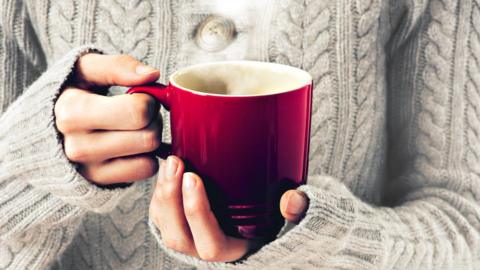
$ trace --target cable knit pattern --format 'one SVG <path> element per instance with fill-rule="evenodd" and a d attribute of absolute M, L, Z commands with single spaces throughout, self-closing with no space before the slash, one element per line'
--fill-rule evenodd
<path fill-rule="evenodd" d="M 454 44 L 454 40 L 450 37 L 454 35 L 456 22 L 454 14 L 455 14 L 458 2 L 456 1 L 435 0 L 431 2 L 430 14 L 432 21 L 427 30 L 427 44 L 425 48 L 425 60 L 427 64 L 423 74 L 423 83 L 425 91 L 422 92 L 419 102 L 423 102 L 422 110 L 418 115 L 418 134 L 415 142 L 419 151 L 416 164 L 419 179 L 423 179 L 432 178 L 440 182 L 442 177 L 440 169 L 445 167 L 446 157 L 445 153 L 447 145 L 447 133 L 443 131 L 446 127 L 448 119 L 447 105 L 451 89 L 452 67 Z"/>
<path fill-rule="evenodd" d="M 73 45 L 75 36 L 74 27 L 75 20 L 78 18 L 76 15 L 78 11 L 77 3 L 72 1 L 52 1 L 50 8 L 50 12 L 48 16 L 48 31 L 50 40 L 49 40 L 52 50 L 58 50 L 58 54 L 61 55 L 65 54 Z"/>
<path fill-rule="evenodd" d="M 479 269 L 480 262 L 480 2 L 476 0 L 324 0 L 295 0 L 263 1 L 257 5 L 242 4 L 242 12 L 230 11 L 224 1 L 162 1 L 110 0 L 104 1 L 0 0 L 0 238 L 0 269 L 334 269 Z M 163 68 L 163 79 L 176 70 L 179 58 L 182 64 L 239 57 L 258 57 L 303 68 L 311 73 L 315 83 L 308 185 L 298 188 L 308 196 L 310 203 L 306 215 L 297 226 L 286 225 L 277 238 L 246 258 L 234 263 L 210 263 L 169 250 L 163 244 L 159 231 L 148 218 L 148 207 L 154 183 L 150 180 L 141 181 L 125 189 L 106 189 L 93 185 L 81 176 L 63 154 L 61 137 L 55 126 L 53 111 L 55 101 L 77 58 L 84 53 L 93 49 L 92 45 L 79 46 L 87 41 L 107 53 L 126 53 Z M 240 33 L 224 51 L 206 53 L 195 45 L 196 25 L 210 14 L 230 16 Z M 262 28 L 256 28 L 252 14 L 263 14 Z M 270 29 L 260 40 L 250 40 L 262 34 L 258 29 Z M 252 13 L 256 6 L 263 8 Z"/>
<path fill-rule="evenodd" d="M 331 173 L 329 169 L 332 155 L 336 128 L 336 115 L 338 111 L 335 100 L 338 94 L 334 91 L 335 76 L 332 72 L 332 66 L 331 62 L 335 61 L 329 52 L 332 48 L 332 16 L 330 9 L 334 8 L 332 4 L 327 1 L 286 1 L 280 2 L 278 16 L 275 22 L 278 29 L 276 37 L 277 42 L 272 44 L 272 61 L 300 67 L 310 72 L 314 77 L 315 94 L 313 98 L 311 139 L 310 162 L 319 166 L 310 166 L 309 174 Z"/>
<path fill-rule="evenodd" d="M 278 29 L 275 38 L 279 40 L 274 45 L 272 49 L 275 53 L 274 60 L 279 63 L 300 67 L 302 66 L 303 55 L 302 46 L 303 29 L 302 28 L 304 12 L 305 13 L 304 0 L 296 0 L 292 1 L 286 0 L 281 0 L 279 6 L 278 16 L 276 21 L 278 25 Z M 278 44 L 285 44 L 282 46 Z"/>
<path fill-rule="evenodd" d="M 354 47 L 353 54 L 355 63 L 354 65 L 353 74 L 355 81 L 355 88 L 351 98 L 350 109 L 352 110 L 351 125 L 351 134 L 347 143 L 347 147 L 349 155 L 344 161 L 344 176 L 347 181 L 353 181 L 361 174 L 364 167 L 364 162 L 370 162 L 366 158 L 370 158 L 366 152 L 370 144 L 370 139 L 372 139 L 372 125 L 374 121 L 376 105 L 374 101 L 379 101 L 376 93 L 377 83 L 377 75 L 376 62 L 378 58 L 377 54 L 379 43 L 377 39 L 378 35 L 378 27 L 380 11 L 380 2 L 377 0 L 368 1 L 356 0 L 352 6 L 357 19 L 354 28 L 356 45 Z"/>
<path fill-rule="evenodd" d="M 150 1 L 132 0 L 110 0 L 99 2 L 100 8 L 97 19 L 98 27 L 98 42 L 102 44 L 108 52 L 122 54 L 127 53 L 141 60 L 145 60 L 151 52 L 148 36 L 151 35 L 151 22 L 148 18 L 152 12 L 152 6 Z"/>
<path fill-rule="evenodd" d="M 14 103 L 1 115 L 0 152 L 1 159 L 0 190 L 0 245 L 7 259 L 1 261 L 2 269 L 43 269 L 53 261 L 55 254 L 59 254 L 67 247 L 75 233 L 80 219 L 87 211 L 101 212 L 111 210 L 122 193 L 129 190 L 101 190 L 81 177 L 65 158 L 53 120 L 53 105 L 61 86 L 69 74 L 78 55 L 91 49 L 89 47 L 83 47 L 72 51 L 42 76 Z M 8 66 L 9 69 L 15 69 L 19 66 Z M 13 132 L 17 136 L 9 136 Z M 29 124 L 32 128 L 26 129 Z"/>
<path fill-rule="evenodd" d="M 99 215 L 91 214 L 87 216 L 82 223 L 75 238 L 72 241 L 73 245 L 65 252 L 69 259 L 61 261 L 57 266 L 62 269 L 90 269 L 94 268 L 117 269 L 145 269 L 150 267 L 154 269 L 169 269 L 168 266 L 172 263 L 170 259 L 161 254 L 156 246 L 155 241 L 148 232 L 145 216 L 148 216 L 148 205 L 150 197 L 151 183 L 145 182 L 139 186 L 138 192 L 134 192 L 119 203 L 119 207 L 107 215 Z M 100 244 L 104 253 L 100 259 L 98 255 L 91 251 L 95 249 L 90 240 L 93 234 L 100 238 L 98 244 Z M 98 231 L 92 231 L 92 227 L 96 227 Z"/>
<path fill-rule="evenodd" d="M 332 71 L 332 64 L 333 60 L 330 51 L 332 48 L 332 18 L 331 5 L 326 1 L 307 1 L 307 15 L 304 20 L 305 31 L 303 41 L 304 55 L 302 67 L 306 70 L 315 75 L 314 80 L 315 90 L 319 94 L 314 96 L 312 111 L 313 115 L 311 137 L 315 142 L 311 144 L 310 162 L 320 165 L 311 167 L 309 174 L 330 173 L 331 159 L 332 155 L 337 122 L 336 116 L 338 112 L 338 108 L 335 101 L 338 97 L 334 87 L 336 78 Z"/>
<path fill-rule="evenodd" d="M 34 36 L 28 35 L 32 30 L 29 19 L 25 19 L 25 11 L 21 7 L 10 2 L 4 2 L 1 8 L 3 13 L 10 15 L 4 16 L 0 18 L 0 25 L 3 25 L 0 30 L 0 36 L 5 36 L 10 38 L 0 40 L 0 62 L 3 63 L 12 60 L 12 64 L 31 70 L 32 77 L 25 75 L 22 69 L 15 70 L 8 74 L 6 69 L 0 69 L 0 79 L 5 85 L 9 85 L 4 92 L 0 93 L 0 112 L 5 111 L 8 105 L 14 101 L 21 93 L 21 91 L 15 90 L 15 86 L 19 85 L 22 89 L 33 82 L 34 78 L 38 77 L 41 67 L 45 65 L 43 55 L 38 49 L 38 42 Z M 25 40 L 21 46 L 15 40 Z M 12 56 L 11 60 L 6 58 L 7 53 Z"/>
<path fill-rule="evenodd" d="M 472 181 L 480 181 L 480 114 L 480 1 L 475 1 L 470 19 L 471 27 L 470 37 L 468 47 L 469 58 L 466 75 L 467 76 L 466 91 L 465 90 L 467 104 L 465 112 L 467 128 L 465 141 L 467 142 L 467 151 L 465 151 L 464 161 L 470 171 L 469 180 Z M 480 200 L 480 197 L 475 197 L 476 201 Z"/>

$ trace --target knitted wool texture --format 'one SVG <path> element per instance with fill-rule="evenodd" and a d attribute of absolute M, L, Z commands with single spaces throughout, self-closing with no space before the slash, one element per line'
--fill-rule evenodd
<path fill-rule="evenodd" d="M 480 0 L 247 0 L 243 1 L 171 0 L 96 0 L 28 1 L 0 0 L 0 269 L 355 269 L 480 269 Z M 209 263 L 164 248 L 160 235 L 148 218 L 148 210 L 154 179 L 139 182 L 127 188 L 105 189 L 94 185 L 83 178 L 65 156 L 53 112 L 55 102 L 78 56 L 95 48 L 113 54 L 130 54 L 162 71 L 162 83 L 178 68 L 201 62 L 236 59 L 249 59 L 282 63 L 302 68 L 311 73 L 315 82 L 309 172 L 309 184 L 299 188 L 308 195 L 310 203 L 305 219 L 250 256 L 236 263 Z M 236 39 L 224 50 L 213 53 L 203 51 L 194 42 L 195 27 L 212 13 L 233 19 L 237 29 Z M 162 112 L 165 119 L 165 140 L 169 140 L 168 113 Z"/>

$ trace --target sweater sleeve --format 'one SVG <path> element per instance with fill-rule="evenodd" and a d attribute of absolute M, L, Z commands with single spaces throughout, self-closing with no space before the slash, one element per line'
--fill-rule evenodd
<path fill-rule="evenodd" d="M 382 207 L 365 203 L 355 196 L 337 179 L 328 176 L 318 175 L 309 178 L 310 183 L 299 188 L 307 194 L 310 204 L 305 217 L 299 224 L 249 257 L 237 263 L 210 263 L 169 250 L 170 254 L 178 259 L 203 269 L 284 269 L 286 265 L 290 269 L 476 269 L 480 266 L 480 7 L 480 1 L 434 0 L 430 1 L 409 1 L 413 7 L 387 49 L 388 58 L 388 117 L 389 149 L 388 161 L 389 173 L 386 182 L 385 201 Z M 160 241 L 160 236 L 151 222 L 151 229 Z"/>
<path fill-rule="evenodd" d="M 74 164 L 69 162 L 64 153 L 62 146 L 61 134 L 56 129 L 54 115 L 54 104 L 78 57 L 94 49 L 90 46 L 84 46 L 73 49 L 55 64 L 47 68 L 25 10 L 22 6 L 23 1 L 2 1 L 0 32 L 0 104 L 2 109 L 0 119 L 0 269 L 44 269 L 69 243 L 73 236 L 82 216 L 89 212 L 106 212 L 114 208 L 119 200 L 126 194 L 135 189 L 135 185 L 128 188 L 107 189 L 101 188 L 89 182 L 78 173 Z"/>

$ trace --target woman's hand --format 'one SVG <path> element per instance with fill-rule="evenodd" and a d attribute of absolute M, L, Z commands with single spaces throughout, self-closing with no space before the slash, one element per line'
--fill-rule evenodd
<path fill-rule="evenodd" d="M 192 173 L 184 173 L 184 164 L 178 157 L 170 156 L 167 160 L 161 162 L 156 185 L 150 207 L 150 217 L 160 231 L 164 244 L 169 248 L 188 255 L 198 257 L 206 261 L 227 262 L 238 260 L 248 252 L 249 244 L 247 240 L 230 237 L 224 234 L 211 210 L 202 180 L 196 175 Z M 280 204 L 282 215 L 289 221 L 296 222 L 300 220 L 307 208 L 308 202 L 306 196 L 298 191 L 290 190 L 283 195 Z"/>
<path fill-rule="evenodd" d="M 56 125 L 64 137 L 64 150 L 68 159 L 79 164 L 79 171 L 85 178 L 99 185 L 105 185 L 130 182 L 147 178 L 155 174 L 158 169 L 158 162 L 152 151 L 159 147 L 161 140 L 162 125 L 157 105 L 153 98 L 145 94 L 123 95 L 108 97 L 95 93 L 95 89 L 106 88 L 113 85 L 132 86 L 156 81 L 159 77 L 159 71 L 147 66 L 127 55 L 103 55 L 91 53 L 83 56 L 78 60 L 74 73 L 55 104 Z"/>

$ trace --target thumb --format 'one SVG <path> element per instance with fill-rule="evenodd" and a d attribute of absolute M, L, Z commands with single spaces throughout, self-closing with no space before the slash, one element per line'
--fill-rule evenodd
<path fill-rule="evenodd" d="M 74 76 L 74 81 L 80 85 L 93 86 L 109 86 L 113 85 L 126 86 L 131 86 L 149 83 L 157 80 L 160 75 L 160 71 L 152 67 L 148 66 L 137 60 L 133 57 L 128 55 L 103 55 L 95 53 L 90 53 L 80 57 L 76 64 Z"/>
<path fill-rule="evenodd" d="M 288 221 L 296 223 L 300 221 L 303 217 L 307 209 L 308 205 L 308 200 L 304 193 L 300 191 L 294 190 L 289 190 L 283 194 L 280 203 L 280 208 L 282 216 Z"/>

